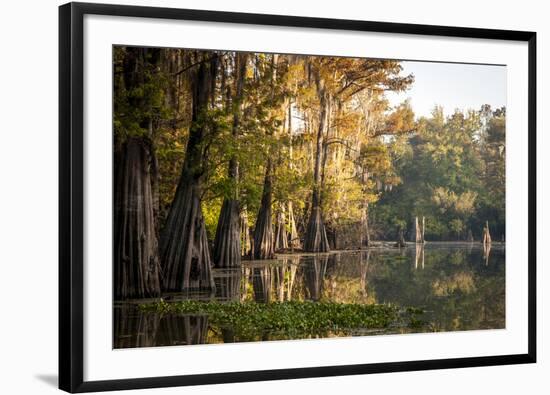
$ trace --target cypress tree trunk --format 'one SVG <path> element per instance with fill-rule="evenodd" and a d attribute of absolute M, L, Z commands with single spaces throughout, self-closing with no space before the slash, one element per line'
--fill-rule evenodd
<path fill-rule="evenodd" d="M 314 192 L 312 200 L 312 211 L 308 223 L 305 237 L 304 250 L 310 252 L 330 252 L 329 244 L 322 216 L 321 208 L 318 202 L 319 200 L 319 192 Z"/>
<path fill-rule="evenodd" d="M 239 214 L 239 201 L 234 199 L 229 199 L 225 198 L 223 202 L 218 223 L 214 242 L 213 257 L 215 267 L 238 267 L 241 263 L 241 226 Z"/>
<path fill-rule="evenodd" d="M 288 214 L 289 228 L 290 232 L 289 235 L 289 245 L 291 249 L 301 249 L 301 244 L 298 233 L 293 211 L 293 205 L 290 200 L 288 203 Z"/>
<path fill-rule="evenodd" d="M 155 297 L 160 296 L 160 268 L 158 252 L 157 224 L 158 206 L 157 163 L 152 140 L 154 136 L 153 124 L 151 115 L 142 115 L 134 117 L 142 131 L 140 135 L 126 136 L 115 135 L 119 148 L 115 154 L 114 163 L 115 170 L 114 205 L 114 294 L 116 299 Z M 160 57 L 160 50 L 149 50 L 145 48 L 127 48 L 123 60 L 123 68 L 122 81 L 127 94 L 128 105 L 142 114 L 151 114 L 153 109 L 150 95 L 132 95 L 135 89 L 142 88 L 153 80 Z"/>
<path fill-rule="evenodd" d="M 275 245 L 274 247 L 275 251 L 288 249 L 288 237 L 286 227 L 285 219 L 286 215 L 285 210 L 285 204 L 280 204 L 276 217 L 275 232 Z"/>
<path fill-rule="evenodd" d="M 365 246 L 367 248 L 370 244 L 370 234 L 368 218 L 368 203 L 365 202 L 362 210 L 361 217 L 361 247 Z"/>
<path fill-rule="evenodd" d="M 250 256 L 252 247 L 251 243 L 250 230 L 248 224 L 248 217 L 246 207 L 243 207 L 240 216 L 240 223 L 241 245 L 241 256 Z"/>
<path fill-rule="evenodd" d="M 160 293 L 158 246 L 155 227 L 154 206 L 151 178 L 150 164 L 152 155 L 150 142 L 144 137 L 131 137 L 124 143 L 119 158 L 116 162 L 115 217 L 114 243 L 115 277 L 114 290 L 116 299 L 158 297 Z"/>
<path fill-rule="evenodd" d="M 301 248 L 301 244 L 298 233 L 293 211 L 293 205 L 292 201 L 288 201 L 288 221 L 289 231 L 288 238 L 289 236 L 288 244 L 292 250 Z M 292 100 L 289 98 L 288 103 L 287 115 L 288 121 L 289 147 L 289 168 L 292 172 L 293 168 L 293 146 L 292 141 L 293 137 L 292 120 Z"/>
<path fill-rule="evenodd" d="M 211 263 L 206 231 L 200 202 L 204 155 L 203 148 L 207 126 L 203 120 L 212 96 L 217 68 L 217 56 L 215 55 L 208 59 L 202 58 L 192 79 L 193 104 L 192 117 L 192 123 L 181 176 L 179 181 L 174 200 L 169 211 L 161 239 L 161 259 L 163 266 L 163 286 L 166 291 L 182 291 L 192 288 L 214 289 L 214 284 L 211 271 Z"/>
<path fill-rule="evenodd" d="M 404 232 L 402 227 L 400 227 L 398 231 L 398 240 L 396 244 L 396 247 L 405 247 L 406 245 L 406 243 L 404 237 Z"/>
<path fill-rule="evenodd" d="M 268 159 L 267 164 L 261 203 L 254 231 L 254 259 L 272 259 L 274 256 L 274 238 L 272 222 L 272 163 L 271 159 Z"/>
<path fill-rule="evenodd" d="M 217 267 L 238 267 L 241 263 L 241 239 L 239 214 L 240 210 L 238 191 L 239 174 L 238 163 L 235 157 L 230 159 L 229 168 L 229 178 L 232 179 L 235 185 L 235 190 L 231 198 L 225 197 L 220 214 L 215 237 L 213 253 L 214 265 Z M 246 73 L 247 57 L 247 53 L 239 53 L 236 55 L 235 90 L 235 94 L 233 106 L 233 121 L 232 132 L 233 138 L 237 139 L 242 108 L 243 90 Z"/>
<path fill-rule="evenodd" d="M 482 242 L 484 245 L 491 244 L 492 240 L 491 239 L 488 222 L 487 220 L 485 226 L 483 229 Z"/>
<path fill-rule="evenodd" d="M 324 138 L 328 115 L 328 99 L 324 84 L 321 80 L 317 71 L 315 76 L 317 92 L 320 102 L 320 107 L 319 122 L 316 143 L 316 152 L 314 172 L 314 184 L 312 194 L 312 198 L 311 211 L 305 235 L 304 250 L 310 252 L 326 252 L 330 251 L 327 235 L 322 215 L 321 202 L 321 179 L 324 145 Z"/>
<path fill-rule="evenodd" d="M 254 259 L 272 259 L 274 256 L 274 238 L 272 222 L 272 184 L 273 162 L 268 149 L 268 158 L 266 162 L 266 170 L 261 202 L 254 230 L 253 253 Z M 271 66 L 273 71 L 271 78 L 272 88 L 272 93 L 271 100 L 274 100 L 275 84 L 277 77 L 277 67 L 278 55 L 273 54 Z M 269 130 L 268 135 L 273 134 Z"/>
<path fill-rule="evenodd" d="M 168 216 L 161 241 L 161 257 L 163 264 L 163 286 L 166 291 L 184 291 L 192 288 L 213 289 L 214 285 L 211 270 L 211 264 L 206 231 L 199 196 L 199 186 L 196 179 L 183 173 Z"/>

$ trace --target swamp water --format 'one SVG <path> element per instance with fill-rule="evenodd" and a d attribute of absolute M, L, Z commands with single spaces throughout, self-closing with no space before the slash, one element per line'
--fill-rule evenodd
<path fill-rule="evenodd" d="M 480 243 L 434 243 L 423 246 L 410 244 L 404 249 L 381 248 L 359 251 L 338 251 L 327 254 L 298 254 L 280 255 L 273 261 L 244 261 L 240 269 L 214 269 L 215 292 L 195 292 L 184 295 L 178 294 L 164 296 L 169 303 L 184 300 L 202 300 L 244 304 L 257 303 L 264 304 L 302 302 L 322 304 L 327 302 L 365 305 L 376 304 L 391 304 L 403 311 L 422 309 L 423 313 L 415 315 L 413 320 L 397 320 L 382 328 L 341 328 L 337 330 L 291 333 L 264 331 L 240 333 L 233 328 L 210 322 L 208 314 L 159 313 L 140 309 L 137 303 L 115 303 L 113 315 L 114 325 L 114 348 L 123 348 L 270 340 L 450 331 L 505 328 L 505 247 L 500 244 L 493 244 L 488 252 Z"/>

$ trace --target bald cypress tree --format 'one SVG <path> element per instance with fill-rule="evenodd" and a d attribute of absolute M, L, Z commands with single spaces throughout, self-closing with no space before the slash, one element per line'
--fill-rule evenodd
<path fill-rule="evenodd" d="M 192 116 L 185 158 L 175 196 L 168 214 L 161 238 L 160 251 L 163 268 L 163 286 L 166 291 L 183 291 L 191 288 L 214 289 L 214 284 L 211 271 L 212 265 L 201 204 L 202 180 L 207 160 L 206 145 L 207 135 L 211 128 L 208 112 L 212 104 L 212 98 L 214 94 L 216 77 L 218 70 L 218 55 L 214 52 L 203 52 L 198 51 L 195 55 L 196 66 L 190 73 L 192 96 Z"/>
<path fill-rule="evenodd" d="M 329 96 L 326 88 L 325 81 L 321 79 L 319 70 L 313 69 L 314 81 L 319 102 L 319 116 L 316 138 L 315 157 L 313 186 L 311 202 L 311 211 L 305 235 L 304 248 L 306 251 L 317 252 L 328 252 L 330 249 L 323 219 L 321 201 L 323 164 L 326 156 L 325 143 L 326 131 L 328 127 L 329 111 Z"/>
<path fill-rule="evenodd" d="M 241 258 L 241 231 L 240 214 L 239 191 L 238 187 L 239 181 L 239 164 L 237 159 L 234 154 L 230 159 L 229 164 L 228 174 L 233 184 L 233 189 L 230 196 L 224 197 L 216 232 L 214 243 L 213 256 L 215 267 L 235 267 L 240 266 Z M 243 95 L 246 73 L 248 57 L 248 53 L 236 53 L 234 57 L 235 58 L 234 71 L 234 93 L 231 105 L 233 115 L 232 132 L 232 138 L 238 139 L 240 123 L 241 123 Z"/>
<path fill-rule="evenodd" d="M 115 117 L 114 194 L 114 290 L 116 299 L 155 297 L 160 295 L 160 270 L 158 251 L 155 188 L 157 175 L 157 163 L 153 141 L 155 133 L 152 116 L 155 111 L 153 100 L 157 87 L 155 83 L 160 55 L 160 50 L 143 48 L 120 48 L 116 53 L 118 74 L 115 79 Z"/>

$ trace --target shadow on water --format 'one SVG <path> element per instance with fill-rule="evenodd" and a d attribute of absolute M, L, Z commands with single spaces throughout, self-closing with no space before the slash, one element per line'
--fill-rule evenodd
<path fill-rule="evenodd" d="M 388 303 L 404 307 L 415 307 L 425 311 L 422 317 L 425 324 L 418 327 L 392 327 L 382 333 L 401 333 L 505 328 L 505 249 L 503 244 L 484 246 L 478 243 L 430 243 L 412 245 L 399 249 L 372 249 L 360 251 L 341 251 L 328 254 L 281 255 L 278 259 L 267 261 L 247 261 L 238 269 L 214 269 L 215 293 L 200 292 L 168 296 L 170 300 L 198 299 L 240 303 L 247 302 L 265 303 L 302 301 L 372 304 L 377 303 Z M 114 310 L 114 348 L 125 348 L 246 341 L 235 335 L 233 328 L 219 328 L 209 324 L 207 315 L 195 315 L 143 313 L 133 304 L 116 303 Z M 272 337 L 270 333 L 258 333 L 254 340 L 267 340 Z M 276 339 L 292 338 L 292 336 L 278 333 Z M 358 330 L 351 335 L 373 334 Z"/>

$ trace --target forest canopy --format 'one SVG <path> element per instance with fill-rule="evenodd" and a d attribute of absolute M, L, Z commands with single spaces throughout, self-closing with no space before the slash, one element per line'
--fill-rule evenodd
<path fill-rule="evenodd" d="M 386 93 L 407 91 L 414 83 L 414 75 L 406 75 L 398 60 L 134 47 L 113 47 L 114 70 L 115 294 L 117 298 L 154 296 L 166 291 L 213 287 L 212 268 L 238 267 L 243 259 L 271 259 L 280 251 L 326 252 L 336 249 L 368 248 L 372 240 L 394 241 L 400 237 L 414 241 L 419 217 L 424 221 L 422 240 L 481 240 L 487 223 L 495 240 L 505 240 L 505 108 L 493 109 L 487 104 L 476 110 L 458 110 L 447 116 L 441 107 L 435 107 L 430 116 L 416 116 L 409 101 L 391 105 Z"/>

